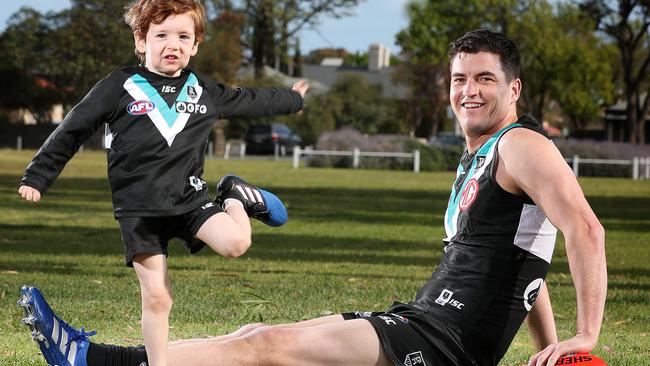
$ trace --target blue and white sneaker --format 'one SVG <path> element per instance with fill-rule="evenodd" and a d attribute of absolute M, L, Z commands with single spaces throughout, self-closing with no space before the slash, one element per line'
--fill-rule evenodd
<path fill-rule="evenodd" d="M 217 197 L 215 201 L 222 205 L 227 198 L 233 198 L 239 200 L 243 205 L 249 217 L 257 219 L 270 226 L 276 227 L 284 225 L 288 219 L 288 215 L 285 207 L 281 200 L 275 195 L 269 192 L 249 184 L 242 179 L 234 175 L 230 174 L 223 177 L 217 185 Z"/>
<path fill-rule="evenodd" d="M 38 289 L 34 287 L 23 286 L 20 291 L 20 298 L 17 304 L 25 310 L 25 317 L 21 322 L 30 327 L 32 337 L 37 343 L 48 365 L 53 366 L 87 366 L 86 357 L 90 341 L 88 337 L 97 333 L 93 332 L 86 333 L 83 327 L 79 330 L 72 327 L 55 315 L 53 311 Z"/>

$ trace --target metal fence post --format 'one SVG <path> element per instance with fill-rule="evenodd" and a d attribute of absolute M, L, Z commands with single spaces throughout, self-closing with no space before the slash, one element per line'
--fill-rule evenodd
<path fill-rule="evenodd" d="M 208 145 L 208 159 L 211 160 L 214 158 L 214 144 L 213 142 L 209 142 Z"/>
<path fill-rule="evenodd" d="M 633 160 L 632 178 L 635 180 L 638 180 L 639 178 L 639 164 L 640 162 L 638 157 L 634 157 Z"/>
<path fill-rule="evenodd" d="M 420 169 L 420 150 L 414 150 L 413 155 L 413 170 L 415 173 L 419 173 Z"/>
<path fill-rule="evenodd" d="M 355 168 L 355 169 L 359 167 L 360 159 L 360 149 L 358 148 L 354 148 L 353 151 L 353 168 Z"/>
<path fill-rule="evenodd" d="M 242 161 L 245 157 L 246 153 L 246 145 L 243 141 L 240 145 L 240 150 L 239 152 L 240 158 Z"/>
<path fill-rule="evenodd" d="M 573 157 L 572 164 L 574 174 L 577 178 L 579 175 L 579 159 L 578 155 L 574 155 Z"/>
<path fill-rule="evenodd" d="M 299 146 L 295 146 L 293 152 L 293 167 L 294 169 L 298 169 L 299 168 L 300 160 L 300 152 L 301 154 L 300 148 Z"/>
<path fill-rule="evenodd" d="M 17 141 L 16 146 L 18 151 L 21 151 L 22 149 L 23 144 L 22 143 L 22 136 L 17 136 Z"/>
<path fill-rule="evenodd" d="M 274 159 L 276 162 L 279 161 L 280 147 L 278 143 L 274 144 Z"/>
<path fill-rule="evenodd" d="M 224 149 L 224 157 L 223 155 L 224 160 L 228 160 L 229 158 L 230 151 L 231 145 L 229 142 L 227 142 Z"/>

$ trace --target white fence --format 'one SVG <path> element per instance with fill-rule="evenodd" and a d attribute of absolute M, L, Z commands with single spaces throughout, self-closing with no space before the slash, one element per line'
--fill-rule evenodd
<path fill-rule="evenodd" d="M 298 169 L 300 165 L 300 160 L 301 156 L 348 156 L 352 157 L 352 167 L 357 169 L 360 165 L 360 161 L 362 157 L 377 157 L 400 158 L 407 158 L 413 160 L 413 171 L 417 174 L 420 170 L 420 151 L 415 149 L 412 153 L 398 152 L 364 152 L 357 148 L 350 151 L 322 150 L 302 149 L 299 147 L 295 147 L 293 151 L 293 165 L 294 169 Z"/>
<path fill-rule="evenodd" d="M 632 166 L 632 177 L 634 180 L 645 179 L 650 179 L 650 157 L 635 157 L 631 160 L 615 159 L 594 159 L 580 158 L 577 154 L 572 157 L 565 160 L 571 165 L 576 178 L 579 176 L 579 169 L 581 164 L 617 165 L 626 166 Z"/>

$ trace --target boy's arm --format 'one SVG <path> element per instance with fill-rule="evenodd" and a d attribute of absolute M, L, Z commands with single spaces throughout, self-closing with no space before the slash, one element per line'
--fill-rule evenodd
<path fill-rule="evenodd" d="M 219 118 L 246 117 L 255 117 L 295 113 L 299 111 L 303 108 L 303 98 L 309 86 L 306 82 L 300 81 L 293 86 L 293 90 L 278 88 L 246 88 L 244 87 L 232 88 L 217 84 L 213 84 L 212 97 L 214 103 L 218 110 Z"/>
<path fill-rule="evenodd" d="M 78 150 L 81 146 L 97 129 L 103 123 L 108 120 L 117 103 L 116 96 L 116 86 L 111 75 L 95 85 L 89 93 L 67 115 L 64 120 L 50 135 L 28 165 L 20 183 L 19 193 L 27 200 L 38 201 L 39 197 L 35 197 L 34 189 L 38 191 L 39 196 L 46 192 L 61 172 L 66 164 Z M 33 188 L 31 189 L 21 188 L 25 186 Z"/>
<path fill-rule="evenodd" d="M 546 348 L 547 346 L 558 342 L 555 324 L 550 298 L 546 284 L 545 282 L 541 288 L 533 307 L 529 313 L 525 320 L 529 333 L 535 345 L 536 351 L 539 352 Z"/>

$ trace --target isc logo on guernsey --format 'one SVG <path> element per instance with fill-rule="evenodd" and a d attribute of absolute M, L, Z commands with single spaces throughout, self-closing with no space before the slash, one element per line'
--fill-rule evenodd
<path fill-rule="evenodd" d="M 129 114 L 136 116 L 145 114 L 155 109 L 155 106 L 153 102 L 146 100 L 139 100 L 130 103 L 126 109 Z"/>

